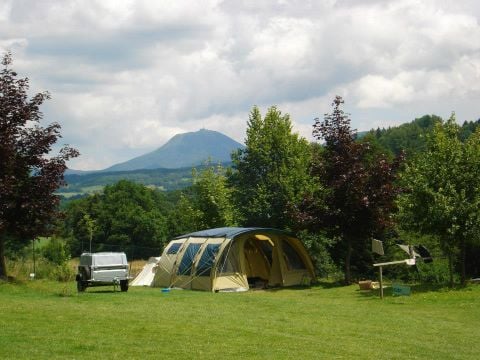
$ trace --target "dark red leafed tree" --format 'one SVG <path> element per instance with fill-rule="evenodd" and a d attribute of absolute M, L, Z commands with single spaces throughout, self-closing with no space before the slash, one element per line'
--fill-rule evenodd
<path fill-rule="evenodd" d="M 349 116 L 340 108 L 344 102 L 340 96 L 336 96 L 333 102 L 333 112 L 325 115 L 323 121 L 316 118 L 312 135 L 319 140 L 324 140 L 324 148 L 320 156 L 312 166 L 312 173 L 321 183 L 326 190 L 323 195 L 323 201 L 313 201 L 316 199 L 307 199 L 304 208 L 306 212 L 302 218 L 309 219 L 312 228 L 321 228 L 337 239 L 342 250 L 345 279 L 347 284 L 352 282 L 351 266 L 352 252 L 360 245 L 365 246 L 368 240 L 373 236 L 377 236 L 392 225 L 391 215 L 395 207 L 394 201 L 398 192 L 398 188 L 394 186 L 397 170 L 402 160 L 403 155 L 391 162 L 384 154 L 374 152 L 367 142 L 360 142 L 356 140 L 356 132 L 351 129 Z"/>
<path fill-rule="evenodd" d="M 59 199 L 54 193 L 64 182 L 63 174 L 66 169 L 66 160 L 78 156 L 77 150 L 64 145 L 57 156 L 50 156 L 51 148 L 60 137 L 60 125 L 56 122 L 45 127 L 39 126 L 42 115 L 39 109 L 43 102 L 51 97 L 47 92 L 35 94 L 31 99 L 28 95 L 29 85 L 29 78 L 17 78 L 17 74 L 10 67 L 12 61 L 11 54 L 7 53 L 2 60 L 3 69 L 0 73 L 0 278 L 6 278 L 7 274 L 5 259 L 5 244 L 7 238 L 26 243 L 38 236 L 48 234 L 52 223 L 57 214 Z"/>

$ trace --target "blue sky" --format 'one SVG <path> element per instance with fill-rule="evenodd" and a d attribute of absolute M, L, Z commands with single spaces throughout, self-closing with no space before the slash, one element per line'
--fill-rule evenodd
<path fill-rule="evenodd" d="M 102 0 L 96 1 L 0 0 L 0 50 L 13 52 L 15 70 L 30 78 L 32 91 L 48 90 L 53 98 L 44 105 L 45 122 L 58 121 L 62 126 L 63 142 L 79 149 L 82 155 L 69 164 L 76 169 L 100 169 L 158 148 L 175 134 L 206 128 L 222 132 L 240 142 L 244 140 L 248 114 L 254 104 L 265 112 L 269 106 L 276 105 L 291 116 L 295 130 L 310 140 L 313 119 L 331 110 L 330 104 L 336 93 L 343 96 L 354 127 L 360 130 L 397 125 L 426 114 L 436 114 L 446 118 L 455 110 L 458 122 L 480 119 L 479 99 L 480 91 L 480 1 L 412 0 L 238 1 L 180 1 Z"/>

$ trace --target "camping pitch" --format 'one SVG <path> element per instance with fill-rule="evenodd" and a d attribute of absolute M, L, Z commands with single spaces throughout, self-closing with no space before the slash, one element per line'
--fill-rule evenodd
<path fill-rule="evenodd" d="M 298 285 L 309 285 L 315 276 L 312 262 L 302 243 L 294 236 L 280 230 L 265 228 L 218 228 L 187 234 L 173 239 L 166 247 L 158 264 L 153 286 L 160 287 L 177 287 L 187 289 L 214 291 L 245 291 L 251 288 L 278 287 Z"/>

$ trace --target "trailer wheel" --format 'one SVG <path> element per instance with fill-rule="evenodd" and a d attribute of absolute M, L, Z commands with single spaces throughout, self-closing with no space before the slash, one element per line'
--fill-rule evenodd
<path fill-rule="evenodd" d="M 128 280 L 121 280 L 120 283 L 120 288 L 122 292 L 124 292 L 128 291 Z"/>
<path fill-rule="evenodd" d="M 87 286 L 86 287 L 86 283 L 85 283 L 81 280 L 77 280 L 77 288 L 78 292 L 84 292 Z"/>

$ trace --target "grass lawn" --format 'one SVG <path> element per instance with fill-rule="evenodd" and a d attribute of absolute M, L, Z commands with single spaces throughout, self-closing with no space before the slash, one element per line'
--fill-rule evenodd
<path fill-rule="evenodd" d="M 127 293 L 113 292 L 111 287 L 89 288 L 86 293 L 76 294 L 75 283 L 61 283 L 39 280 L 17 284 L 0 283 L 0 359 L 34 358 L 171 359 L 335 359 L 476 359 L 480 358 L 480 285 L 473 285 L 465 289 L 430 291 L 415 287 L 411 297 L 391 297 L 388 290 L 383 302 L 374 293 L 358 291 L 358 286 L 336 287 L 326 284 L 307 289 L 292 289 L 272 291 L 252 291 L 244 293 L 215 293 L 175 290 L 165 293 L 153 288 L 130 288 Z"/>

